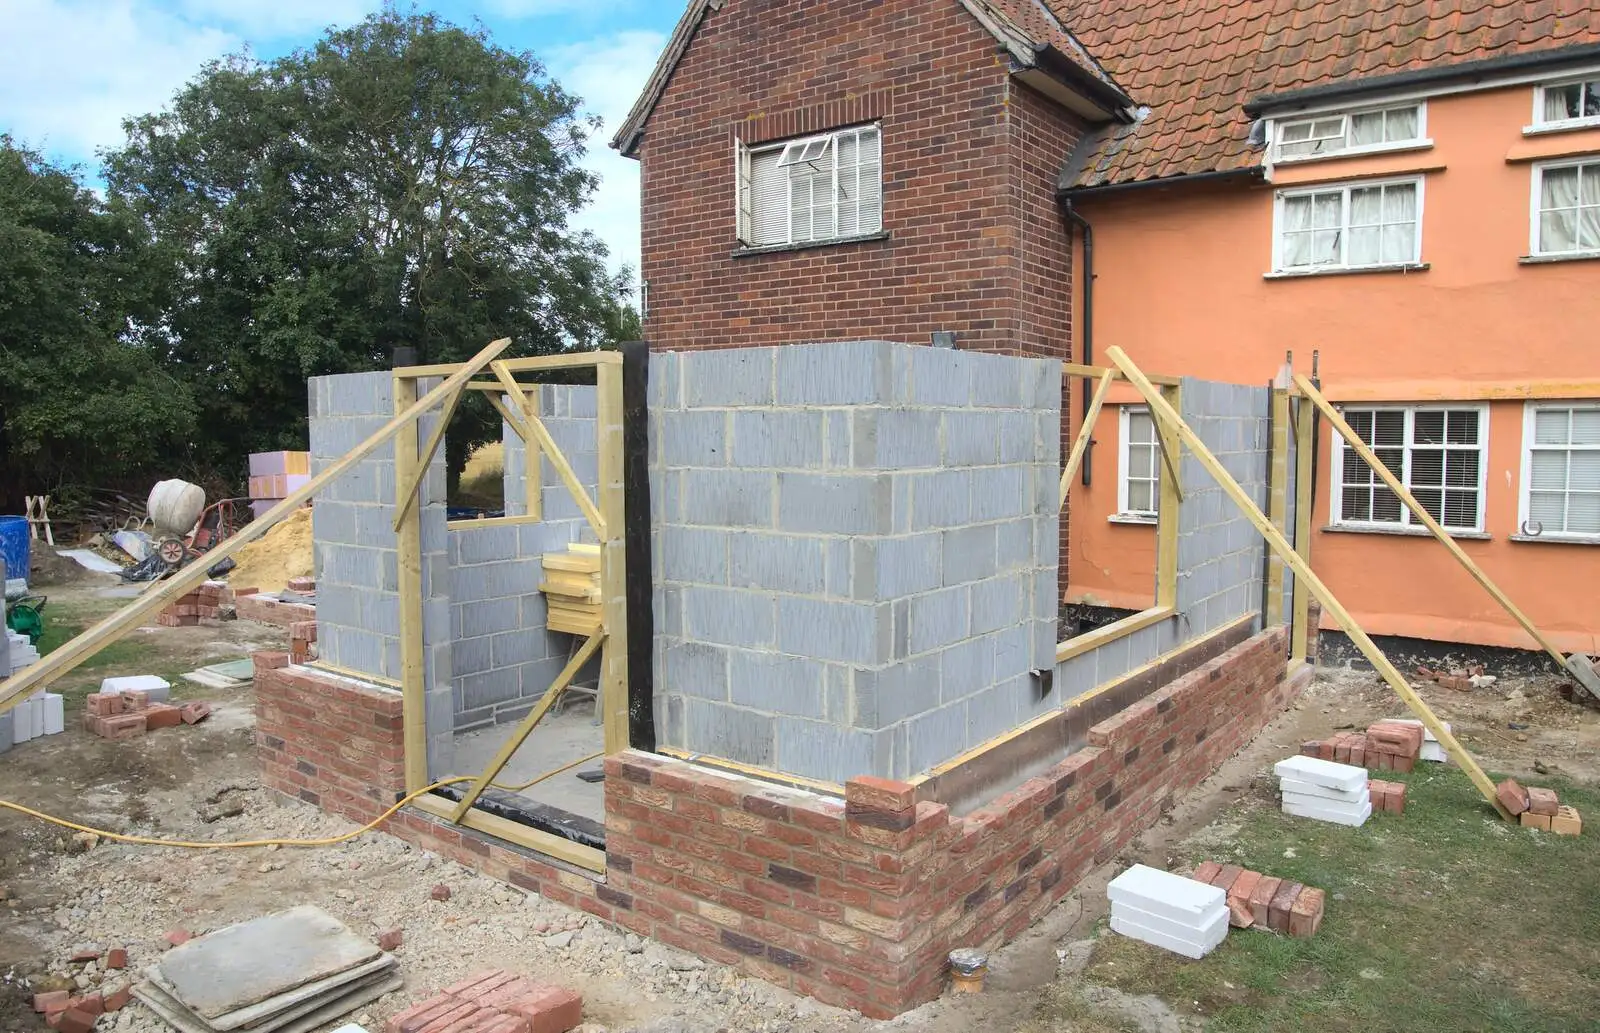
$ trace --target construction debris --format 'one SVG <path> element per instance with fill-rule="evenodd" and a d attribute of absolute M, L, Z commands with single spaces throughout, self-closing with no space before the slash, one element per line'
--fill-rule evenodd
<path fill-rule="evenodd" d="M 1525 826 L 1572 836 L 1581 835 L 1581 816 L 1575 808 L 1561 804 L 1556 791 L 1537 787 L 1525 788 L 1509 777 L 1497 786 L 1496 794 L 1501 804 Z"/>
<path fill-rule="evenodd" d="M 176 705 L 161 701 L 167 698 L 171 688 L 164 680 L 150 676 L 134 676 L 126 678 L 108 678 L 103 681 L 101 691 L 87 696 L 82 720 L 85 730 L 106 739 L 122 739 L 135 737 L 150 731 L 198 723 L 211 714 L 210 704 L 197 701 Z M 117 682 L 138 682 L 145 678 L 159 683 L 159 687 L 139 688 L 119 688 Z"/>
<path fill-rule="evenodd" d="M 1106 891 L 1111 904 L 1110 925 L 1113 931 L 1194 959 L 1202 958 L 1220 944 L 1227 934 L 1229 915 L 1225 892 L 1202 881 L 1186 878 L 1143 865 L 1135 865 L 1110 882 Z"/>
<path fill-rule="evenodd" d="M 1278 763 L 1273 769 L 1280 779 L 1283 811 L 1292 815 L 1357 827 L 1364 824 L 1373 811 L 1366 770 L 1349 764 L 1341 764 L 1313 757 L 1295 756 Z"/>
<path fill-rule="evenodd" d="M 1255 928 L 1285 933 L 1297 938 L 1308 938 L 1317 932 L 1323 917 L 1326 895 L 1324 890 L 1266 875 L 1236 865 L 1207 861 L 1197 867 L 1193 878 L 1219 889 L 1226 893 L 1231 925 L 1236 928 Z"/>
<path fill-rule="evenodd" d="M 567 1033 L 582 1022 L 582 997 L 572 990 L 539 984 L 505 971 L 488 971 L 474 975 L 428 999 L 397 1014 L 384 1025 L 385 1033 L 442 1033 L 447 1030 L 472 1030 L 476 1033 Z"/>
<path fill-rule="evenodd" d="M 218 1033 L 242 1029 L 257 1033 L 303 1033 L 328 1023 L 401 986 L 396 958 L 356 934 L 322 909 L 307 905 L 244 922 L 180 943 L 145 971 L 146 981 L 134 987 L 134 995 L 181 1033 Z"/>
<path fill-rule="evenodd" d="M 1418 719 L 1387 719 L 1371 725 L 1365 733 L 1339 733 L 1328 739 L 1308 741 L 1302 744 L 1301 755 L 1374 770 L 1389 770 L 1404 773 L 1412 772 L 1417 760 L 1445 762 L 1447 755 L 1443 747 Z"/>

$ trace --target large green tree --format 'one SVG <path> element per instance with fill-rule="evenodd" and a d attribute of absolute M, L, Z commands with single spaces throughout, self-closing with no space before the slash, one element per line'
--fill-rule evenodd
<path fill-rule="evenodd" d="M 154 472 L 185 472 L 196 414 L 188 388 L 161 361 L 166 336 L 159 324 L 163 284 L 147 263 L 146 237 L 140 222 L 115 205 L 108 209 L 68 171 L 0 135 L 0 506 L 20 512 L 23 494 L 61 493 L 63 487 L 128 486 Z"/>
<path fill-rule="evenodd" d="M 497 337 L 512 336 L 514 355 L 602 346 L 628 321 L 617 316 L 628 284 L 607 274 L 604 246 L 568 223 L 596 185 L 579 163 L 594 126 L 530 54 L 504 51 L 483 34 L 391 8 L 347 29 L 331 31 L 314 47 L 266 64 L 235 58 L 207 65 L 164 112 L 128 121 L 126 146 L 105 156 L 109 193 L 143 219 L 175 287 L 165 313 L 169 362 L 192 385 L 218 461 L 261 448 L 303 446 L 306 376 L 388 367 L 401 348 L 421 362 L 459 361 Z M 499 427 L 482 413 L 475 425 L 452 437 L 454 469 L 469 442 Z"/>

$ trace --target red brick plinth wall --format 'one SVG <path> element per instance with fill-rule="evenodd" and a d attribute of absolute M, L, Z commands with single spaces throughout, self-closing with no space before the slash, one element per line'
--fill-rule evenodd
<path fill-rule="evenodd" d="M 289 664 L 287 652 L 255 653 L 256 735 L 263 782 L 272 788 L 362 824 L 373 821 L 405 794 L 402 702 L 401 693 Z M 613 906 L 603 898 L 606 888 L 598 877 L 476 831 L 451 824 L 409 807 L 378 827 L 408 842 L 481 872 L 614 922 Z"/>
<path fill-rule="evenodd" d="M 1175 792 L 1195 786 L 1285 707 L 1310 675 L 1284 680 L 1287 635 L 1282 628 L 1254 637 L 1091 729 L 1091 745 L 970 815 L 954 819 L 940 803 L 913 803 L 913 786 L 873 779 L 851 780 L 843 801 L 720 775 L 686 763 L 632 751 L 607 760 L 608 883 L 628 905 L 617 920 L 638 932 L 871 1017 L 891 1017 L 939 994 L 945 982 L 945 955 L 955 947 L 998 946 L 1013 939 L 1058 901 L 1089 870 L 1107 860 L 1156 820 Z"/>
<path fill-rule="evenodd" d="M 912 785 L 864 777 L 847 783 L 845 800 L 779 787 L 634 750 L 606 760 L 607 874 L 604 880 L 409 809 L 383 825 L 384 830 L 489 874 L 652 938 L 871 1017 L 891 1017 L 934 997 L 944 988 L 947 951 L 962 946 L 995 947 L 1016 938 L 1096 866 L 1106 862 L 1157 819 L 1174 794 L 1196 785 L 1291 701 L 1311 672 L 1284 679 L 1287 633 L 1281 628 L 1251 638 L 1090 729 L 1090 745 L 969 815 L 955 819 L 944 805 L 916 800 Z M 400 695 L 284 664 L 286 654 L 257 654 L 258 739 L 266 784 L 356 820 L 371 821 L 403 793 Z"/>

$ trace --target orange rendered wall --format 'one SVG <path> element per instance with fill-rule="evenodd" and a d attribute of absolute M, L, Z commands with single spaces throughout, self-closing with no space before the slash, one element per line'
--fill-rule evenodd
<path fill-rule="evenodd" d="M 1424 150 L 1276 167 L 1272 185 L 1141 190 L 1076 203 L 1095 229 L 1095 361 L 1116 344 L 1149 371 L 1265 385 L 1292 349 L 1298 371 L 1309 372 L 1312 352 L 1320 352 L 1323 387 L 1333 400 L 1407 402 L 1513 397 L 1517 383 L 1600 382 L 1600 260 L 1519 265 L 1528 252 L 1532 158 L 1600 152 L 1600 129 L 1523 137 L 1532 112 L 1532 85 L 1430 99 L 1426 127 L 1435 145 Z M 1314 566 L 1369 633 L 1531 648 L 1534 644 L 1431 538 L 1327 531 L 1331 451 L 1323 433 L 1313 549 Z M 1271 268 L 1273 189 L 1279 186 L 1424 171 L 1422 270 L 1265 279 Z M 1516 398 L 1491 403 L 1484 540 L 1463 540 L 1462 545 L 1561 648 L 1600 651 L 1600 546 L 1516 542 L 1524 403 Z M 1117 413 L 1110 406 L 1097 425 L 1093 485 L 1074 484 L 1070 600 L 1139 608 L 1153 600 L 1153 527 L 1109 524 L 1117 505 Z M 1122 384 L 1113 400 L 1132 400 Z"/>

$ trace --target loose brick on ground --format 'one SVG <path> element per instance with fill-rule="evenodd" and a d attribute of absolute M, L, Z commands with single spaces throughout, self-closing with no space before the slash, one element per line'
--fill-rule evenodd
<path fill-rule="evenodd" d="M 181 711 L 181 719 L 183 723 L 193 725 L 201 722 L 210 716 L 212 709 L 209 703 L 198 701 L 183 704 Z"/>
<path fill-rule="evenodd" d="M 145 712 L 147 730 L 155 730 L 176 727 L 182 723 L 182 711 L 181 707 L 160 703 L 154 703 Z"/>
<path fill-rule="evenodd" d="M 1270 902 L 1268 920 L 1268 925 L 1273 931 L 1284 933 L 1289 932 L 1289 917 L 1294 903 L 1304 888 L 1302 884 L 1294 882 L 1280 882 L 1280 886 Z"/>
<path fill-rule="evenodd" d="M 1547 831 L 1552 831 L 1552 816 L 1534 813 L 1530 810 L 1519 815 L 1519 820 L 1522 826 L 1536 828 Z"/>
<path fill-rule="evenodd" d="M 110 970 L 118 970 L 125 969 L 128 964 L 128 954 L 126 948 L 113 948 L 108 953 L 106 959 L 106 967 Z"/>
<path fill-rule="evenodd" d="M 1558 813 L 1560 805 L 1558 796 L 1555 791 L 1540 787 L 1529 787 L 1527 790 L 1529 802 L 1529 811 L 1540 815 L 1553 816 Z"/>
<path fill-rule="evenodd" d="M 1501 804 L 1514 816 L 1518 816 L 1529 809 L 1530 804 L 1529 793 L 1513 779 L 1506 779 L 1497 786 L 1496 795 Z"/>
<path fill-rule="evenodd" d="M 55 1018 L 54 1027 L 59 1033 L 90 1033 L 94 1028 L 97 1016 L 75 1008 L 71 1008 L 62 1012 Z"/>
<path fill-rule="evenodd" d="M 41 1013 L 66 1010 L 71 999 L 71 995 L 66 991 L 52 991 L 35 994 L 33 998 L 33 1007 L 36 1012 Z"/>
<path fill-rule="evenodd" d="M 1263 875 L 1251 895 L 1249 902 L 1256 926 L 1269 927 L 1269 923 L 1271 904 L 1283 882 L 1280 878 Z"/>
<path fill-rule="evenodd" d="M 381 950 L 392 951 L 397 949 L 403 944 L 404 938 L 403 930 L 399 928 L 393 928 L 383 932 L 378 936 L 377 943 Z"/>

